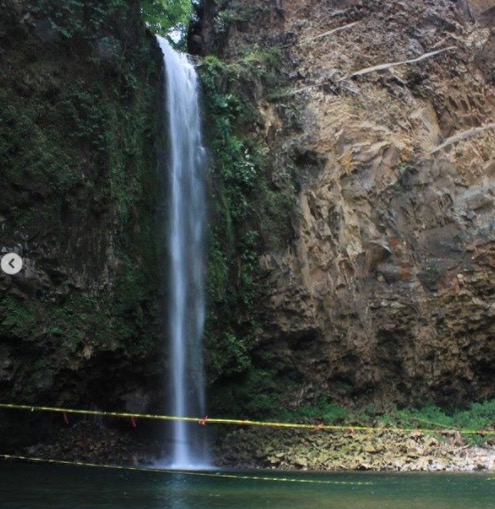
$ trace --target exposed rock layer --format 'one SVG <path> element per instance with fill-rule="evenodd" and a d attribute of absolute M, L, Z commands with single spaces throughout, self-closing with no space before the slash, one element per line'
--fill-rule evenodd
<path fill-rule="evenodd" d="M 254 136 L 271 139 L 270 161 L 275 161 L 274 179 L 289 168 L 297 173 L 301 188 L 293 222 L 293 238 L 285 249 L 260 252 L 259 264 L 266 275 L 266 294 L 258 309 L 266 318 L 258 349 L 277 362 L 286 377 L 298 383 L 297 395 L 292 389 L 288 399 L 293 406 L 321 395 L 348 403 L 411 404 L 432 401 L 449 407 L 494 396 L 495 386 L 492 369 L 495 358 L 495 232 L 493 218 L 495 203 L 495 142 L 493 121 L 495 105 L 495 37 L 489 21 L 495 2 L 467 1 L 342 1 L 266 2 L 236 2 L 239 12 L 250 15 L 231 24 L 224 56 L 232 61 L 250 44 L 281 51 L 289 80 L 277 90 L 264 90 L 258 101 L 261 123 L 252 129 Z M 211 7 L 204 32 L 205 52 L 215 47 L 214 26 L 207 24 L 214 2 L 206 2 Z M 299 131 L 287 130 L 286 106 L 299 112 Z M 419 60 L 425 54 L 440 50 L 444 51 Z"/>
<path fill-rule="evenodd" d="M 442 432 L 435 436 L 425 435 L 420 432 L 402 433 L 390 431 L 369 434 L 356 432 L 326 433 L 321 431 L 257 430 L 241 430 L 234 432 L 215 449 L 217 465 L 244 468 L 273 468 L 285 470 L 323 470 L 327 471 L 352 470 L 397 471 L 474 471 L 495 470 L 495 449 L 492 444 L 479 447 L 467 446 L 456 432 Z"/>

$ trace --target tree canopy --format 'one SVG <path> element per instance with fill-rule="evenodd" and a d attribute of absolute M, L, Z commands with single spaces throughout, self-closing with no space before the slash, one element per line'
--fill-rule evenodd
<path fill-rule="evenodd" d="M 155 33 L 171 36 L 174 32 L 179 36 L 184 34 L 193 15 L 193 0 L 142 0 L 142 11 L 149 29 Z"/>

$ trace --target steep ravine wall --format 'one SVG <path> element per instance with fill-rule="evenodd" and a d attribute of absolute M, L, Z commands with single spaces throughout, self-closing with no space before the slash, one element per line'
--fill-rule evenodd
<path fill-rule="evenodd" d="M 159 313 L 159 236 L 156 223 L 158 179 L 157 156 L 161 56 L 152 35 L 146 32 L 137 2 L 94 3 L 10 0 L 1 2 L 0 33 L 0 249 L 17 251 L 24 258 L 25 270 L 15 277 L 0 273 L 0 401 L 91 408 L 111 408 L 141 411 L 160 398 L 162 365 Z M 2 443 L 42 436 L 44 431 L 54 431 L 61 422 L 59 416 L 2 412 L 0 427 Z"/>
<path fill-rule="evenodd" d="M 264 174 L 275 190 L 284 188 L 281 176 L 289 172 L 296 180 L 297 204 L 285 211 L 291 222 L 291 232 L 277 248 L 265 241 L 257 244 L 260 296 L 249 318 L 258 324 L 249 351 L 252 367 L 212 385 L 216 405 L 226 414 L 243 407 L 231 394 L 242 394 L 246 402 L 256 398 L 288 408 L 323 398 L 348 405 L 409 405 L 433 402 L 450 408 L 495 396 L 493 369 L 495 358 L 495 148 L 493 123 L 495 106 L 495 36 L 493 30 L 494 1 L 402 1 L 310 0 L 300 2 L 256 0 L 231 2 L 222 7 L 208 0 L 194 40 L 199 52 L 217 54 L 229 65 L 235 65 L 255 43 L 262 50 L 277 50 L 282 68 L 277 86 L 266 87 L 260 79 L 244 90 L 244 98 L 257 108 L 257 120 L 243 131 L 268 149 Z M 414 59 L 442 48 L 447 50 L 418 62 L 394 66 L 353 76 L 355 72 L 378 65 Z M 273 375 L 254 378 L 255 371 Z M 263 217 L 257 227 L 263 229 Z"/>
<path fill-rule="evenodd" d="M 480 130 L 494 119 L 493 6 L 490 1 L 335 1 L 241 0 L 218 3 L 205 0 L 199 25 L 190 36 L 191 49 L 206 58 L 201 69 L 207 114 L 205 121 L 212 156 L 209 315 L 206 339 L 211 411 L 217 414 L 252 417 L 325 399 L 351 406 L 388 406 L 435 402 L 450 408 L 494 396 L 494 245 L 493 223 L 495 163 L 493 130 Z M 65 10 L 58 26 L 49 21 L 54 7 L 67 8 L 78 3 L 3 1 L 0 22 L 0 247 L 17 250 L 25 258 L 26 272 L 14 278 L 0 274 L 0 401 L 122 409 L 138 412 L 159 406 L 162 374 L 158 272 L 163 255 L 157 248 L 157 156 L 160 54 L 139 20 L 136 2 L 115 2 L 115 11 Z M 2 413 L 0 432 L 4 443 L 52 430 L 63 423 L 59 415 L 42 417 Z M 451 47 L 448 51 L 417 62 L 352 77 L 355 72 L 375 65 L 414 59 L 426 53 Z"/>

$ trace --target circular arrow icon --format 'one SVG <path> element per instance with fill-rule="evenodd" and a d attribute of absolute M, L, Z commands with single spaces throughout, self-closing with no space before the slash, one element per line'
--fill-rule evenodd
<path fill-rule="evenodd" d="M 9 275 L 14 275 L 18 273 L 22 270 L 23 264 L 23 260 L 18 254 L 14 253 L 7 253 L 2 257 L 1 262 L 1 267 L 2 271 Z"/>

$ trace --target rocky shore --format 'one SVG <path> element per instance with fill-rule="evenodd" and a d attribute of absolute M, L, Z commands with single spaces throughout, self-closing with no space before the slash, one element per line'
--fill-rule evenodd
<path fill-rule="evenodd" d="M 353 431 L 337 432 L 318 429 L 308 430 L 249 428 L 245 427 L 231 432 L 224 430 L 212 438 L 212 462 L 216 467 L 231 469 L 262 469 L 324 471 L 427 471 L 431 472 L 450 471 L 495 471 L 495 439 L 489 439 L 478 445 L 468 444 L 457 431 L 442 431 L 432 434 L 415 431 L 409 433 L 394 431 L 365 432 L 357 430 Z M 79 461 L 92 463 L 134 466 L 152 465 L 164 457 L 161 445 L 157 440 L 148 440 L 92 422 L 83 421 L 61 431 L 52 443 L 32 446 L 18 452 L 24 456 L 55 460 Z M 214 428 L 213 432 L 222 431 Z"/>
<path fill-rule="evenodd" d="M 106 427 L 99 423 L 90 421 L 80 421 L 74 425 L 61 430 L 53 441 L 31 446 L 16 452 L 25 457 L 59 461 L 74 461 L 87 463 L 129 466 L 150 465 L 162 458 L 161 446 L 157 441 L 137 438 L 133 433 L 125 433 L 116 429 Z"/>
<path fill-rule="evenodd" d="M 495 470 L 495 441 L 488 441 L 478 446 L 468 445 L 458 433 L 449 431 L 440 432 L 434 436 L 424 434 L 419 431 L 403 433 L 389 431 L 372 433 L 354 432 L 337 433 L 320 430 L 239 429 L 218 441 L 215 448 L 215 463 L 220 466 L 246 468 L 269 468 L 281 470 L 339 471 L 344 470 L 397 471 L 484 471 Z"/>

